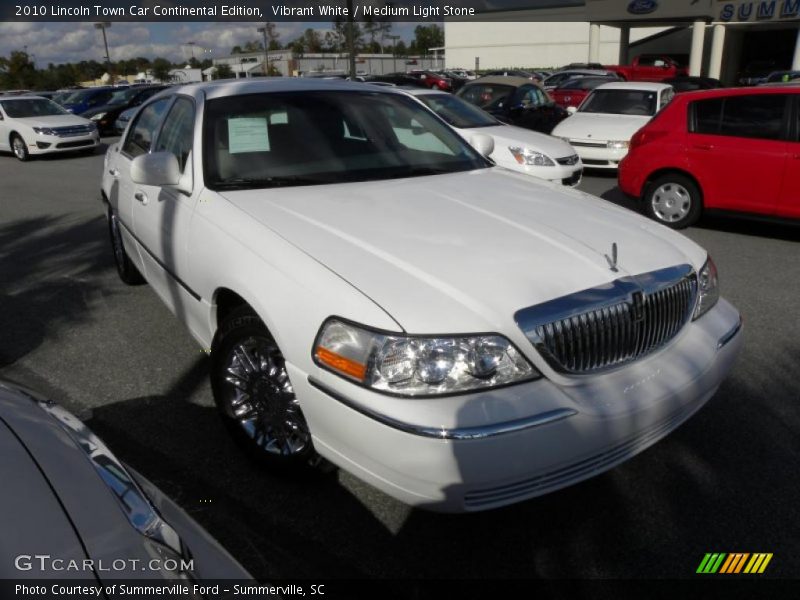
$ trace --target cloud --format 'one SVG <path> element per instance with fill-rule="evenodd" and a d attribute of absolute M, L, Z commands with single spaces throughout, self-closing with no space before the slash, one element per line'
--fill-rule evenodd
<path fill-rule="evenodd" d="M 248 41 L 261 39 L 257 29 L 258 23 L 227 23 L 176 23 L 162 24 L 140 23 L 114 23 L 107 31 L 109 50 L 113 61 L 141 56 L 151 59 L 160 56 L 178 62 L 185 60 L 191 53 L 187 53 L 187 42 L 195 42 L 195 57 L 217 57 L 229 55 L 232 46 L 243 45 Z M 35 56 L 36 64 L 41 67 L 49 63 L 77 62 L 85 60 L 103 61 L 105 53 L 101 32 L 93 27 L 93 23 L 74 23 L 2 22 L 0 26 L 0 56 L 7 56 L 13 51 L 27 48 L 27 52 Z M 303 24 L 286 23 L 277 27 L 281 42 L 291 41 L 302 32 Z"/>

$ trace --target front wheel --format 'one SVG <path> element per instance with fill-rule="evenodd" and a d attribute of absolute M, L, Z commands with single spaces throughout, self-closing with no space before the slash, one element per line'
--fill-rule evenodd
<path fill-rule="evenodd" d="M 11 140 L 12 150 L 14 154 L 19 160 L 24 162 L 28 160 L 30 156 L 26 145 L 22 137 L 18 134 L 13 134 Z"/>
<path fill-rule="evenodd" d="M 281 351 L 263 323 L 249 307 L 240 307 L 224 319 L 215 338 L 211 353 L 211 381 L 214 399 L 226 425 L 234 437 L 252 456 L 271 467 L 281 469 L 294 469 L 308 465 L 314 453 L 310 432 L 293 389 Z"/>
<path fill-rule="evenodd" d="M 644 199 L 644 209 L 647 216 L 673 229 L 681 229 L 696 223 L 702 212 L 702 199 L 700 189 L 691 179 L 678 173 L 664 175 L 658 178 L 648 186 Z"/>

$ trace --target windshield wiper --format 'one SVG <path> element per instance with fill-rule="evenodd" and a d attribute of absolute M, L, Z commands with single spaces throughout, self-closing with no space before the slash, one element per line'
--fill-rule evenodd
<path fill-rule="evenodd" d="M 212 182 L 211 187 L 217 190 L 231 190 L 261 188 L 283 187 L 322 184 L 327 182 L 321 180 L 291 176 L 285 177 L 247 178 L 235 178 Z"/>

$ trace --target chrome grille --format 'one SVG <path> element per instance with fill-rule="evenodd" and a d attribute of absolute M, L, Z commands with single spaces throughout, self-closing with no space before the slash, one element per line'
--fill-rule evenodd
<path fill-rule="evenodd" d="M 599 148 L 603 148 L 607 147 L 607 142 L 593 142 L 573 140 L 569 140 L 569 142 L 572 146 L 583 147 Z"/>
<path fill-rule="evenodd" d="M 696 275 L 688 264 L 638 276 L 619 279 L 606 286 L 587 290 L 518 312 L 514 317 L 529 339 L 548 362 L 558 371 L 570 373 L 586 373 L 615 367 L 643 357 L 663 347 L 676 336 L 691 316 L 696 300 Z"/>
<path fill-rule="evenodd" d="M 567 166 L 572 166 L 577 164 L 579 160 L 578 154 L 566 157 L 557 159 L 557 161 L 560 165 Z"/>
<path fill-rule="evenodd" d="M 91 125 L 77 125 L 75 126 L 54 127 L 53 130 L 58 137 L 72 137 L 90 134 L 95 128 Z"/>

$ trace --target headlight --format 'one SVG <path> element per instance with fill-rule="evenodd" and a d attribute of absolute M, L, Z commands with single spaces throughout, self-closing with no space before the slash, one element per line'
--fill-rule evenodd
<path fill-rule="evenodd" d="M 90 117 L 91 122 L 92 121 L 98 121 L 105 117 L 107 113 L 103 112 L 101 112 Z"/>
<path fill-rule="evenodd" d="M 626 141 L 618 140 L 620 141 L 609 141 L 606 146 L 611 149 L 628 149 L 630 142 Z"/>
<path fill-rule="evenodd" d="M 540 166 L 555 166 L 555 162 L 547 156 L 542 153 L 527 148 L 515 147 L 509 147 L 509 150 L 519 164 L 523 165 Z"/>
<path fill-rule="evenodd" d="M 700 317 L 710 310 L 717 302 L 719 298 L 718 276 L 716 267 L 710 255 L 707 261 L 698 274 L 698 298 L 693 318 L 696 319 Z"/>
<path fill-rule="evenodd" d="M 497 335 L 415 337 L 371 331 L 363 327 L 332 318 L 323 325 L 317 337 L 313 353 L 314 360 L 320 366 L 361 385 L 377 391 L 406 396 L 432 396 L 492 388 L 537 378 L 541 375 L 518 351 L 509 340 Z"/>
<path fill-rule="evenodd" d="M 55 131 L 51 128 L 43 127 L 33 127 L 33 129 L 37 134 L 44 135 L 57 135 Z"/>

